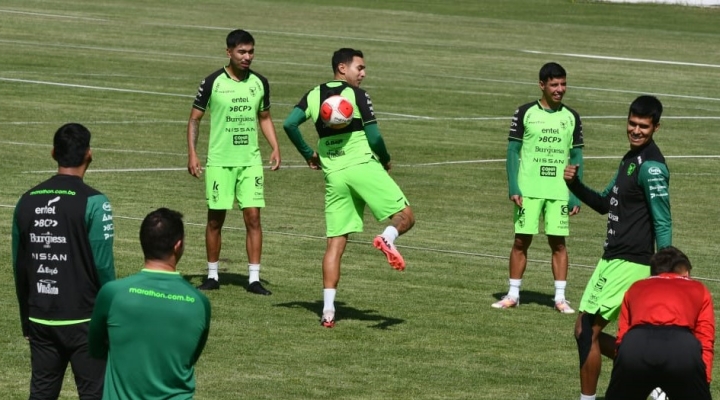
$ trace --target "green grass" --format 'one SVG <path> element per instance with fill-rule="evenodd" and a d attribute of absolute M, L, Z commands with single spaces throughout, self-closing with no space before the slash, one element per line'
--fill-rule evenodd
<path fill-rule="evenodd" d="M 0 300 L 7 312 L 0 321 L 1 393 L 8 399 L 28 398 L 29 351 L 20 333 L 10 262 L 10 229 L 13 207 L 19 195 L 53 173 L 56 167 L 49 156 L 52 134 L 63 122 L 78 121 L 92 129 L 95 160 L 85 181 L 108 194 L 115 208 L 117 274 L 123 278 L 143 266 L 137 235 L 140 220 L 150 211 L 164 205 L 185 213 L 188 249 L 179 269 L 195 284 L 203 277 L 205 204 L 202 184 L 182 170 L 186 164 L 185 126 L 199 80 L 224 64 L 224 38 L 228 31 L 241 26 L 254 34 L 257 42 L 253 68 L 269 78 L 284 168 L 266 175 L 265 234 L 262 277 L 274 294 L 269 299 L 248 295 L 243 288 L 247 275 L 242 218 L 238 211 L 229 213 L 224 232 L 222 290 L 208 294 L 214 307 L 210 341 L 197 367 L 198 399 L 272 398 L 277 399 L 341 398 L 346 399 L 573 399 L 579 392 L 577 356 L 572 335 L 574 317 L 556 314 L 551 307 L 553 290 L 546 239 L 540 234 L 531 248 L 520 309 L 501 312 L 488 306 L 507 289 L 507 259 L 513 235 L 503 159 L 510 117 L 517 106 L 538 97 L 537 71 L 545 61 L 558 61 L 569 71 L 566 102 L 582 114 L 585 129 L 586 181 L 593 187 L 604 188 L 628 146 L 623 127 L 628 105 L 639 93 L 658 94 L 666 109 L 657 141 L 669 159 L 675 244 L 690 255 L 696 272 L 716 295 L 720 291 L 719 248 L 716 242 L 720 188 L 718 125 L 720 105 L 719 9 L 556 0 L 453 1 L 369 0 L 357 6 L 324 0 L 290 1 L 172 1 L 6 0 L 0 7 L 0 158 L 6 162 L 0 194 L 0 257 L 6 265 Z M 393 272 L 369 242 L 384 227 L 367 216 L 365 232 L 353 235 L 345 254 L 338 296 L 338 327 L 322 330 L 317 321 L 322 304 L 320 262 L 325 248 L 322 174 L 309 170 L 281 130 L 282 121 L 307 89 L 330 78 L 331 51 L 348 46 L 364 50 L 369 73 L 363 85 L 371 94 L 394 166 L 392 173 L 409 198 L 418 220 L 415 228 L 397 241 L 409 265 L 406 273 Z M 586 208 L 572 220 L 568 298 L 576 304 L 599 256 L 604 238 L 605 218 Z M 599 390 L 600 399 L 607 385 L 611 363 L 605 359 Z M 77 398 L 70 372 L 61 398 Z M 201 127 L 201 152 L 207 146 L 207 120 Z M 314 132 L 303 126 L 307 141 L 314 143 Z"/>

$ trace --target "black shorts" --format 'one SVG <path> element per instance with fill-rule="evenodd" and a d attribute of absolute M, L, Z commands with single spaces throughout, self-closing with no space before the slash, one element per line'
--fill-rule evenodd
<path fill-rule="evenodd" d="M 80 400 L 101 400 L 102 394 L 106 361 L 91 358 L 88 352 L 88 331 L 89 323 L 58 326 L 52 326 L 30 322 L 29 329 L 29 339 L 31 354 L 32 377 L 30 387 L 30 400 L 40 400 L 57 399 L 59 395 L 68 363 L 71 365 Z"/>
<path fill-rule="evenodd" d="M 627 332 L 622 341 L 615 359 L 609 385 L 606 394 L 605 400 L 645 400 L 654 388 L 659 387 L 666 393 L 669 399 L 711 400 L 711 396 L 706 376 L 706 369 L 703 361 L 701 344 L 689 329 L 676 326 L 641 325 L 633 328 Z"/>

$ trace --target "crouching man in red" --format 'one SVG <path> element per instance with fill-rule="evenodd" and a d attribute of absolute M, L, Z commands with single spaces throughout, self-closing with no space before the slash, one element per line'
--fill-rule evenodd
<path fill-rule="evenodd" d="M 661 388 L 669 399 L 711 400 L 709 385 L 711 381 L 715 328 L 713 305 L 710 293 L 702 283 L 688 278 L 692 267 L 688 258 L 678 249 L 671 246 L 658 251 L 650 260 L 651 277 L 634 283 L 624 296 L 618 325 L 617 352 L 605 400 L 645 400 L 649 392 L 657 387 Z"/>

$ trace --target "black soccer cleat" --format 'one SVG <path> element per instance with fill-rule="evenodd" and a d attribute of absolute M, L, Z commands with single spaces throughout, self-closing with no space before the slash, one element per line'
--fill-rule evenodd
<path fill-rule="evenodd" d="M 273 293 L 272 292 L 264 288 L 260 282 L 261 281 L 256 281 L 251 283 L 250 283 L 248 287 L 247 286 L 247 291 L 254 294 L 263 295 L 270 295 Z"/>
<path fill-rule="evenodd" d="M 202 290 L 218 290 L 220 287 L 218 280 L 210 278 L 206 278 L 201 285 L 197 286 L 197 289 Z"/>

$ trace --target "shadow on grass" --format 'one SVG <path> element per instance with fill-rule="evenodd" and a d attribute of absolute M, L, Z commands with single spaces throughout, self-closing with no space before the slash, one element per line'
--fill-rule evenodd
<path fill-rule="evenodd" d="M 353 320 L 378 322 L 368 327 L 379 329 L 389 329 L 390 327 L 406 322 L 401 319 L 378 315 L 376 310 L 362 310 L 352 307 L 347 306 L 342 302 L 335 302 L 336 314 L 336 321 L 347 320 Z M 323 301 L 319 300 L 314 302 L 306 302 L 300 301 L 276 304 L 275 307 L 296 308 L 303 308 L 316 314 L 320 318 L 323 307 Z"/>
<path fill-rule="evenodd" d="M 220 289 L 224 286 L 237 286 L 241 287 L 245 290 L 247 290 L 249 284 L 248 279 L 248 275 L 239 274 L 233 273 L 228 273 L 218 272 Z M 187 281 L 192 283 L 192 280 L 198 278 L 199 282 L 203 282 L 207 276 L 206 274 L 182 274 L 183 278 Z M 260 281 L 264 286 L 269 284 L 267 283 L 269 282 L 261 278 Z M 269 286 L 266 289 L 272 290 Z M 199 283 L 194 285 L 197 286 Z"/>
<path fill-rule="evenodd" d="M 554 298 L 554 294 L 543 293 L 532 291 L 521 290 L 520 295 L 521 304 L 535 304 L 549 307 L 554 309 L 555 303 Z M 492 295 L 498 300 L 499 300 L 508 293 L 506 292 L 499 292 Z"/>

